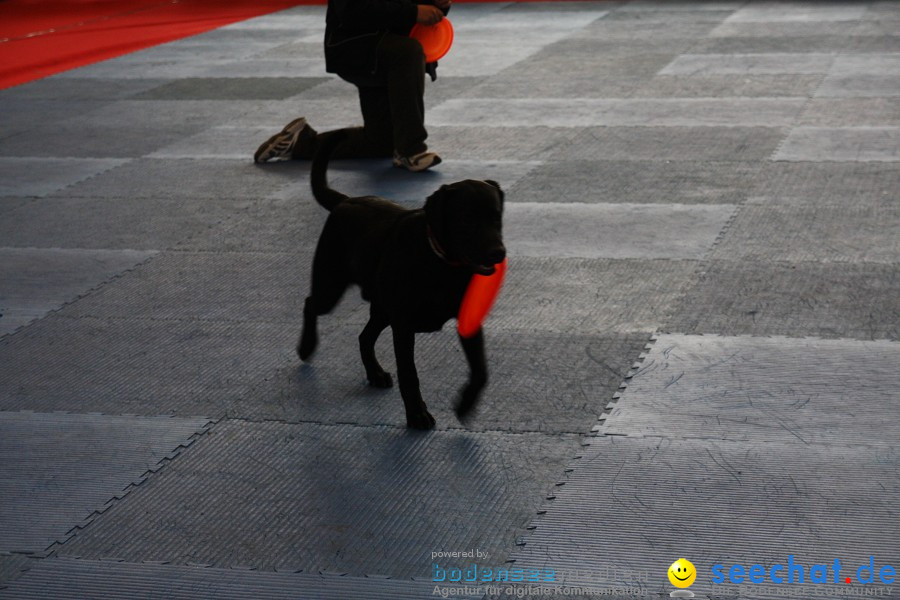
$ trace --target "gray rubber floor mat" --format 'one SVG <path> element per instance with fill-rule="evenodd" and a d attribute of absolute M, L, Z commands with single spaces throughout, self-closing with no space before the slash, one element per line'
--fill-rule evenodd
<path fill-rule="evenodd" d="M 190 78 L 182 79 L 151 89 L 134 97 L 138 99 L 167 100 L 205 100 L 286 99 L 329 80 L 329 78 L 293 78 L 249 77 L 240 79 L 230 78 Z"/>
<path fill-rule="evenodd" d="M 42 158 L 18 157 L 12 152 L 13 156 L 0 156 L 0 197 L 9 196 L 33 196 L 42 197 L 109 170 L 123 164 L 125 160 L 117 159 L 83 158 Z"/>
<path fill-rule="evenodd" d="M 19 578 L 33 566 L 36 564 L 37 559 L 24 554 L 18 554 L 0 551 L 0 590 L 6 587 L 7 583 Z"/>
<path fill-rule="evenodd" d="M 772 158 L 778 161 L 809 161 L 818 162 L 829 161 L 850 162 L 855 161 L 900 162 L 900 127 L 835 127 L 831 128 L 821 127 L 795 127 Z"/>
<path fill-rule="evenodd" d="M 511 257 L 503 288 L 485 323 L 486 330 L 531 331 L 607 335 L 611 333 L 650 332 L 657 330 L 690 283 L 699 263 L 693 260 L 599 259 L 576 259 Z"/>
<path fill-rule="evenodd" d="M 663 331 L 683 333 L 699 333 L 806 336 L 865 339 L 895 339 L 899 337 L 897 313 L 897 291 L 900 286 L 900 272 L 895 264 L 793 263 L 784 262 L 760 264 L 754 262 L 712 261 L 704 267 L 697 284 L 688 290 L 674 311 L 671 320 L 662 327 Z"/>
<path fill-rule="evenodd" d="M 744 337 L 662 335 L 651 346 L 607 418 L 604 433 L 615 435 L 716 439 L 758 443 L 785 442 L 825 445 L 893 446 L 900 437 L 900 424 L 886 415 L 896 414 L 897 391 L 900 387 L 900 346 L 897 342 Z"/>
<path fill-rule="evenodd" d="M 0 599 L 15 600 L 52 598 L 62 600 L 131 600 L 135 598 L 164 598 L 168 600 L 352 600 L 419 600 L 430 597 L 434 587 L 431 583 L 399 580 L 296 573 L 261 572 L 162 565 L 53 559 L 44 562 L 6 589 L 0 589 Z M 471 600 L 479 600 L 481 595 L 462 594 L 455 596 Z"/>
<path fill-rule="evenodd" d="M 166 147 L 187 147 L 187 156 L 167 158 L 146 157 L 126 164 L 70 187 L 54 195 L 65 199 L 80 198 L 123 200 L 160 201 L 186 201 L 197 213 L 215 212 L 217 203 L 223 200 L 249 201 L 261 198 L 281 198 L 285 188 L 299 183 L 302 171 L 295 169 L 266 169 L 252 163 L 252 154 L 265 138 L 242 138 L 243 145 L 233 158 L 206 158 L 197 143 L 186 144 L 182 138 Z M 304 188 L 308 190 L 308 180 L 303 178 Z M 131 206 L 132 211 L 142 206 Z"/>
<path fill-rule="evenodd" d="M 475 413 L 465 426 L 465 430 L 560 433 L 584 433 L 589 431 L 606 402 L 613 396 L 626 373 L 651 335 L 647 333 L 592 335 L 566 333 L 486 331 L 486 341 L 489 381 Z M 294 357 L 286 367 L 259 378 L 247 400 L 233 399 L 227 414 L 249 418 L 405 427 L 405 414 L 395 378 L 394 387 L 386 390 L 368 387 L 359 357 L 357 338 L 360 328 L 344 326 L 320 333 L 320 348 L 307 365 Z M 423 397 L 441 430 L 462 428 L 452 409 L 468 376 L 468 368 L 454 330 L 437 334 L 417 336 L 416 361 Z M 376 349 L 380 361 L 388 373 L 396 374 L 390 335 L 384 334 Z"/>
<path fill-rule="evenodd" d="M 525 128 L 521 127 L 491 127 L 489 136 L 484 135 L 484 127 L 462 126 L 445 127 L 429 126 L 429 145 L 445 159 L 494 161 L 501 160 L 522 160 L 526 161 L 545 160 L 559 148 L 567 145 L 575 134 L 573 130 L 538 126 Z"/>
<path fill-rule="evenodd" d="M 754 198 L 739 211 L 726 234 L 709 257 L 714 260 L 740 260 L 763 264 L 778 262 L 894 263 L 900 255 L 900 205 L 876 207 L 849 205 L 844 201 L 832 204 L 821 202 L 786 202 L 784 198 Z"/>
<path fill-rule="evenodd" d="M 108 500 L 125 496 L 133 486 L 143 482 L 150 472 L 159 468 L 161 462 L 174 456 L 194 441 L 193 436 L 204 431 L 209 422 L 206 418 L 177 419 L 166 417 L 137 417 L 55 413 L 51 414 L 0 412 L 0 551 L 41 552 L 57 541 L 65 540 L 76 527 L 83 527 L 109 507 Z"/>
<path fill-rule="evenodd" d="M 799 123 L 800 125 L 818 127 L 835 127 L 896 126 L 900 125 L 900 112 L 887 103 L 881 98 L 816 98 L 809 102 Z"/>
<path fill-rule="evenodd" d="M 284 569 L 431 579 L 434 552 L 481 550 L 500 566 L 564 466 L 580 447 L 580 435 L 515 434 L 456 432 L 421 433 L 392 428 L 223 421 L 186 454 L 170 464 L 74 539 L 56 549 L 60 556 L 209 564 L 218 567 L 253 567 L 261 570 Z"/>
<path fill-rule="evenodd" d="M 6 245 L 14 247 L 77 248 L 88 249 L 98 247 L 97 237 L 103 235 L 103 248 L 109 250 L 162 250 L 190 241 L 192 237 L 207 233 L 211 228 L 246 210 L 249 204 L 248 200 L 227 200 L 187 202 L 183 199 L 144 198 L 137 202 L 121 201 L 111 198 L 52 197 L 25 204 L 6 214 L 10 218 L 0 221 L 0 234 Z"/>
<path fill-rule="evenodd" d="M 91 101 L 80 105 L 94 111 L 99 105 L 130 97 L 168 82 L 164 80 L 144 79 L 128 79 L 59 78 L 51 77 L 33 81 L 28 84 L 6 89 L 3 92 L 5 105 L 8 100 L 13 107 L 20 102 L 24 103 L 46 101 L 67 117 L 72 117 L 72 112 L 63 110 L 64 105 L 76 105 L 80 101 Z"/>
<path fill-rule="evenodd" d="M 572 472 L 531 526 L 536 529 L 513 554 L 514 564 L 524 569 L 554 570 L 557 578 L 571 586 L 602 590 L 639 585 L 642 597 L 655 597 L 672 591 L 666 574 L 669 566 L 681 556 L 693 563 L 699 575 L 690 589 L 699 597 L 744 598 L 814 597 L 824 593 L 861 595 L 885 588 L 877 574 L 885 564 L 895 565 L 900 548 L 893 513 L 900 491 L 896 474 L 897 448 L 808 444 L 799 441 L 767 443 L 604 436 L 594 440 L 581 459 L 571 463 Z M 798 573 L 790 584 L 786 567 L 789 560 L 804 567 L 804 585 L 798 585 Z M 744 568 L 743 586 L 732 584 L 728 573 L 736 563 Z M 763 583 L 755 584 L 746 578 L 752 565 L 761 565 Z M 869 566 L 870 555 L 875 566 L 874 584 L 861 585 L 870 573 L 857 569 Z M 816 564 L 827 570 L 827 583 L 809 584 L 822 573 L 811 571 Z M 835 558 L 841 565 L 839 582 L 833 583 Z M 775 577 L 785 576 L 781 585 L 767 577 L 776 566 Z M 735 422 L 732 429 L 739 431 L 744 425 Z"/>
<path fill-rule="evenodd" d="M 737 10 L 725 20 L 725 23 L 806 23 L 812 22 L 821 27 L 821 23 L 836 23 L 859 20 L 865 16 L 867 7 L 842 4 L 820 7 L 800 3 L 786 6 L 762 4 L 744 6 Z"/>
<path fill-rule="evenodd" d="M 155 253 L 130 250 L 91 250 L 48 248 L 0 248 L 0 336 L 10 333 L 53 310 L 59 309 L 66 303 L 73 302 L 105 282 L 151 258 Z"/>
<path fill-rule="evenodd" d="M 508 191 L 508 198 L 517 202 L 622 203 L 674 204 L 739 204 L 747 199 L 749 191 L 757 180 L 761 165 L 754 163 L 693 162 L 627 161 L 574 160 L 561 163 L 538 165 Z"/>
<path fill-rule="evenodd" d="M 750 196 L 777 199 L 788 205 L 795 201 L 802 201 L 806 203 L 827 205 L 843 204 L 849 207 L 874 207 L 895 205 L 895 197 L 886 191 L 900 185 L 900 169 L 891 164 L 857 162 L 853 163 L 769 162 L 762 165 L 761 175 Z"/>
<path fill-rule="evenodd" d="M 762 56 L 755 54 L 684 54 L 680 56 L 659 73 L 663 75 L 680 75 L 685 76 L 708 75 L 726 75 L 745 74 L 749 75 L 790 73 L 795 74 L 826 74 L 834 61 L 834 56 L 829 53 L 816 54 L 812 53 L 769 53 Z"/>
<path fill-rule="evenodd" d="M 3 139 L 4 155 L 28 157 L 119 158 L 133 158 L 142 157 L 156 149 L 170 144 L 183 137 L 203 130 L 223 120 L 251 109 L 253 101 L 234 101 L 224 104 L 213 101 L 153 101 L 122 100 L 106 104 L 94 111 L 48 123 L 36 122 L 27 132 Z M 141 119 L 135 119 L 134 114 L 141 114 Z M 53 139 L 52 144 L 47 143 L 46 139 Z M 121 126 L 127 121 L 128 127 Z"/>
<path fill-rule="evenodd" d="M 102 316 L 109 319 L 133 319 L 261 322 L 301 323 L 303 302 L 309 292 L 313 247 L 304 244 L 303 254 L 295 253 L 170 252 L 159 254 L 155 260 L 132 272 L 67 309 L 64 316 L 73 318 Z"/>
<path fill-rule="evenodd" d="M 875 97 L 896 96 L 900 91 L 900 76 L 897 71 L 900 66 L 900 59 L 894 46 L 890 51 L 883 53 L 848 53 L 836 57 L 834 63 L 817 95 L 827 97 Z"/>
<path fill-rule="evenodd" d="M 504 218 L 504 242 L 511 256 L 543 256 L 559 258 L 670 259 L 702 259 L 736 210 L 733 205 L 613 204 L 557 203 L 511 204 L 506 207 Z M 657 231 L 655 235 L 645 235 L 648 230 Z"/>
<path fill-rule="evenodd" d="M 239 213 L 180 242 L 173 247 L 176 251 L 226 253 L 285 253 L 296 254 L 313 253 L 319 236 L 328 213 L 314 202 L 304 189 L 304 196 L 291 194 L 287 199 L 266 199 L 254 201 Z M 307 259 L 296 264 L 297 271 L 307 272 L 311 265 L 302 265 Z M 298 276 L 296 272 L 290 274 L 290 280 Z"/>
<path fill-rule="evenodd" d="M 533 123 L 535 113 L 544 115 L 542 122 L 549 126 L 574 128 L 607 126 L 611 127 L 650 126 L 684 127 L 713 126 L 777 127 L 792 125 L 806 104 L 806 99 L 788 98 L 660 99 L 631 98 L 627 99 L 553 98 L 516 98 L 509 100 L 451 99 L 432 110 L 429 118 L 437 125 L 446 126 L 479 124 L 491 127 L 526 127 Z"/>
<path fill-rule="evenodd" d="M 73 409 L 119 414 L 222 415 L 229 404 L 245 395 L 249 386 L 293 361 L 297 333 L 272 324 L 162 320 L 104 320 L 89 318 L 69 319 L 53 314 L 10 336 L 0 338 L 0 409 L 50 412 Z"/>
<path fill-rule="evenodd" d="M 558 147 L 546 160 L 563 162 L 588 158 L 604 160 L 745 161 L 757 161 L 767 159 L 777 148 L 787 132 L 781 128 L 755 127 L 678 127 L 592 128 L 581 129 L 569 143 Z"/>
<path fill-rule="evenodd" d="M 814 94 L 823 78 L 820 74 L 803 75 L 789 74 L 768 74 L 750 75 L 742 74 L 724 75 L 712 74 L 700 76 L 659 75 L 632 88 L 637 97 L 679 97 L 716 98 L 739 97 L 808 97 Z"/>
<path fill-rule="evenodd" d="M 807 567 L 842 560 L 840 590 L 788 587 L 794 597 L 861 591 L 859 565 L 897 565 L 897 447 L 883 439 L 897 432 L 895 341 L 899 338 L 896 208 L 899 77 L 898 2 L 722 0 L 455 3 L 450 16 L 458 36 L 425 90 L 427 144 L 444 158 L 437 170 L 415 174 L 392 168 L 389 159 L 334 161 L 328 173 L 339 191 L 382 194 L 416 207 L 442 182 L 470 177 L 500 180 L 507 192 L 513 244 L 540 241 L 525 255 L 513 253 L 505 288 L 486 325 L 490 383 L 473 421 L 459 424 L 451 408 L 467 371 L 452 323 L 440 334 L 420 336 L 416 351 L 424 395 L 438 421 L 438 431 L 417 437 L 406 431 L 399 391 L 367 387 L 356 342 L 367 312 L 355 290 L 321 328 L 322 346 L 311 364 L 300 364 L 294 351 L 311 255 L 326 213 L 310 197 L 308 160 L 252 164 L 257 145 L 301 115 L 321 132 L 362 122 L 354 86 L 323 71 L 324 5 L 300 6 L 0 91 L 0 247 L 158 251 L 152 261 L 0 341 L 0 410 L 74 411 L 219 418 L 218 424 L 120 500 L 107 491 L 98 501 L 108 508 L 57 550 L 67 555 L 128 559 L 131 564 L 87 562 L 66 565 L 46 553 L 0 556 L 0 578 L 16 579 L 3 597 L 167 597 L 432 598 L 433 551 L 490 550 L 489 566 L 538 564 L 579 571 L 564 592 L 538 595 L 526 585 L 486 593 L 487 599 L 570 596 L 586 570 L 607 569 L 589 597 L 628 597 L 617 585 L 638 583 L 641 598 L 670 592 L 665 570 L 679 555 L 694 560 L 702 572 L 693 589 L 717 600 L 785 595 L 777 585 L 739 589 L 712 583 L 713 565 L 771 568 L 792 556 Z M 634 366 L 652 335 L 690 345 L 688 354 L 655 346 Z M 111 471 L 107 464 L 72 463 L 70 479 Z M 387 370 L 395 371 L 389 334 L 377 347 Z M 324 584 L 316 580 L 324 567 L 349 574 Z M 666 393 L 676 394 L 693 412 L 668 408 Z M 584 435 L 597 425 L 600 435 L 587 450 Z M 26 504 L 37 494 L 22 492 L 10 505 Z M 775 337 L 724 339 L 730 332 Z M 212 571 L 197 562 L 237 568 Z"/>

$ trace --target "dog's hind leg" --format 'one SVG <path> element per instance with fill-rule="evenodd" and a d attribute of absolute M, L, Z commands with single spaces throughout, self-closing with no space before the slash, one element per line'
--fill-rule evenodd
<path fill-rule="evenodd" d="M 417 429 L 426 430 L 434 428 L 435 420 L 428 411 L 420 392 L 419 381 L 414 360 L 415 333 L 411 330 L 399 328 L 392 325 L 393 341 L 397 365 L 397 375 L 400 392 L 404 403 L 408 427 Z"/>
<path fill-rule="evenodd" d="M 366 371 L 368 381 L 371 386 L 379 388 L 392 388 L 393 382 L 390 374 L 384 371 L 375 354 L 375 344 L 380 334 L 389 324 L 387 317 L 377 311 L 373 304 L 370 308 L 370 318 L 359 337 L 359 344 L 362 361 Z"/>
<path fill-rule="evenodd" d="M 466 386 L 462 389 L 459 401 L 455 409 L 458 418 L 463 421 L 469 416 L 476 405 L 480 395 L 488 380 L 483 333 L 480 329 L 476 334 L 468 338 L 460 336 L 461 343 L 470 368 L 470 379 Z"/>

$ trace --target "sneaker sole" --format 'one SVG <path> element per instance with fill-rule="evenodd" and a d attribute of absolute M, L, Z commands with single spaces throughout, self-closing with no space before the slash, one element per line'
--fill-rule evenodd
<path fill-rule="evenodd" d="M 440 164 L 442 160 L 439 156 L 435 155 L 433 161 L 424 166 L 417 166 L 406 163 L 401 159 L 393 158 L 393 165 L 399 168 L 403 168 L 411 172 L 421 172 Z"/>
<path fill-rule="evenodd" d="M 285 126 L 282 131 L 272 136 L 260 146 L 254 155 L 254 163 L 263 163 L 275 158 L 282 158 L 289 153 L 296 141 L 298 134 L 307 124 L 306 119 L 302 117 L 292 121 Z M 280 149 L 278 148 L 286 142 L 288 144 L 286 148 Z"/>

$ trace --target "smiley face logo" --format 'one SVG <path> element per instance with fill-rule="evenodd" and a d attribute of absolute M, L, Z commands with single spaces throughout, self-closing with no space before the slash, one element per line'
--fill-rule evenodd
<path fill-rule="evenodd" d="M 680 558 L 668 568 L 668 578 L 673 585 L 678 588 L 687 588 L 695 581 L 697 572 L 693 564 L 684 558 Z"/>

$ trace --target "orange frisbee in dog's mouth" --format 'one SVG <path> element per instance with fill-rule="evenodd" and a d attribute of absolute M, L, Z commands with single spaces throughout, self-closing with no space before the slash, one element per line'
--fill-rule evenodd
<path fill-rule="evenodd" d="M 425 55 L 426 63 L 434 62 L 446 55 L 452 44 L 454 35 L 453 28 L 449 20 L 446 17 L 434 25 L 429 26 L 421 24 L 416 24 L 409 33 L 410 37 L 419 41 L 423 48 Z"/>
<path fill-rule="evenodd" d="M 498 295 L 504 279 L 507 268 L 508 259 L 504 258 L 502 262 L 496 265 L 495 271 L 489 275 L 473 274 L 462 301 L 458 315 L 458 333 L 465 338 L 469 338 L 475 335 L 480 329 L 483 322 L 493 305 Z"/>

